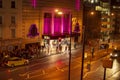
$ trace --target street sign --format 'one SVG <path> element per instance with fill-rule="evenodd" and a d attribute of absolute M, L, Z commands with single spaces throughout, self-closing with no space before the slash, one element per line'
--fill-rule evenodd
<path fill-rule="evenodd" d="M 106 68 L 112 68 L 113 64 L 113 60 L 109 59 L 104 59 L 103 62 L 103 67 Z"/>

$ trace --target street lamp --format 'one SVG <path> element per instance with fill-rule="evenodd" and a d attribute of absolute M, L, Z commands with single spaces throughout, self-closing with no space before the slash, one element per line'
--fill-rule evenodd
<path fill-rule="evenodd" d="M 93 15 L 94 15 L 94 11 L 91 11 L 90 14 Z"/>
<path fill-rule="evenodd" d="M 70 80 L 71 72 L 71 41 L 72 29 L 72 14 L 70 12 L 70 38 L 69 51 L 69 67 L 68 76 L 68 80 Z"/>

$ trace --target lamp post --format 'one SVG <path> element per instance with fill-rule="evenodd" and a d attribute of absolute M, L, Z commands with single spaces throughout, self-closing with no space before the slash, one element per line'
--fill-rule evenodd
<path fill-rule="evenodd" d="M 83 15 L 82 19 L 83 21 L 82 26 L 83 24 L 83 28 L 82 41 L 82 57 L 81 70 L 81 75 L 80 80 L 83 80 L 84 67 L 84 63 L 85 49 L 85 43 L 86 39 L 85 41 L 86 37 L 86 26 L 87 26 L 85 22 L 85 18 L 87 18 L 87 15 L 85 15 L 85 4 L 83 0 L 82 1 L 82 5 Z M 94 15 L 94 14 L 93 10 L 91 13 L 90 11 L 90 15 Z"/>
<path fill-rule="evenodd" d="M 85 18 L 84 13 L 84 6 L 85 8 L 84 4 L 84 0 L 82 0 L 82 5 L 83 17 L 82 16 L 83 23 L 82 24 L 83 28 L 82 41 L 82 57 L 81 70 L 80 80 L 83 80 L 83 75 L 84 69 L 83 71 L 84 67 L 84 56 L 85 52 L 84 54 L 85 50 L 85 25 L 84 18 L 85 20 L 84 16 Z"/>
<path fill-rule="evenodd" d="M 68 76 L 68 80 L 70 80 L 71 72 L 71 41 L 72 29 L 72 16 L 70 12 L 70 38 L 69 51 L 69 65 Z"/>

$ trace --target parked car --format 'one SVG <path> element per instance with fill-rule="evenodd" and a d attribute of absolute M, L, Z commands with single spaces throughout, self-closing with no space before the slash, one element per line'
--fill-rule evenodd
<path fill-rule="evenodd" d="M 113 53 L 110 53 L 110 57 L 113 58 L 115 58 L 120 57 L 120 49 L 115 49 L 111 52 Z"/>
<path fill-rule="evenodd" d="M 105 49 L 109 48 L 109 44 L 100 44 L 100 49 Z"/>
<path fill-rule="evenodd" d="M 21 65 L 27 65 L 29 62 L 29 60 L 27 59 L 16 57 L 13 57 L 9 58 L 5 60 L 4 65 L 9 67 L 13 67 Z"/>

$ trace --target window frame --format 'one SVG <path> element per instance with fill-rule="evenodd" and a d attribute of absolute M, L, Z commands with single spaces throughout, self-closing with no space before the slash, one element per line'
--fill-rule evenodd
<path fill-rule="evenodd" d="M 3 2 L 4 1 L 0 0 L 0 8 L 4 7 L 3 6 Z"/>
<path fill-rule="evenodd" d="M 11 8 L 16 8 L 16 5 L 15 0 L 12 0 L 11 3 Z"/>
<path fill-rule="evenodd" d="M 15 16 L 11 16 L 11 24 L 15 24 L 16 22 L 16 17 Z"/>
<path fill-rule="evenodd" d="M 4 23 L 3 22 L 2 16 L 0 16 L 0 24 Z"/>
<path fill-rule="evenodd" d="M 16 38 L 16 29 L 11 29 L 11 36 L 12 38 Z"/>

